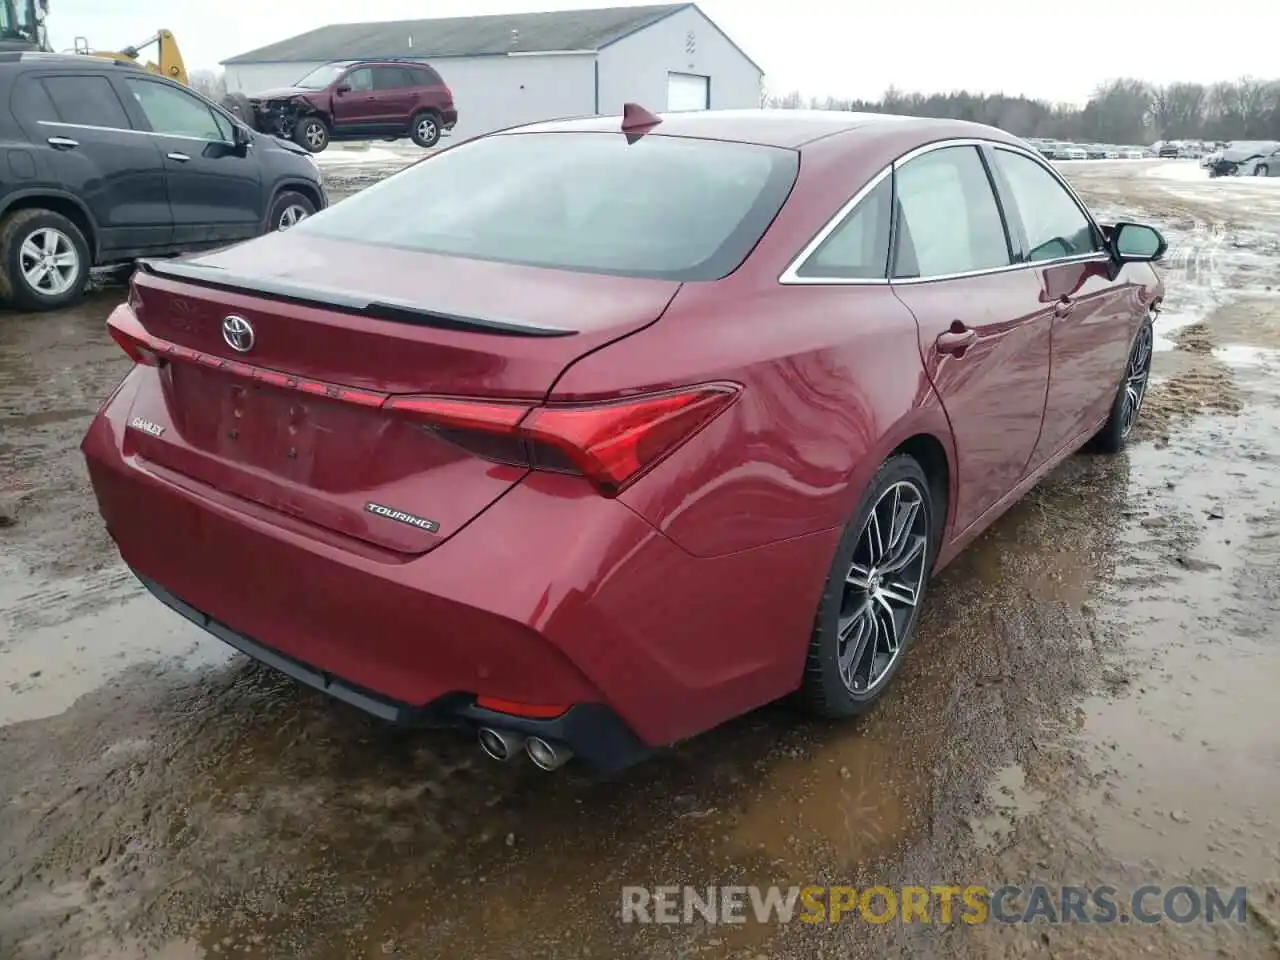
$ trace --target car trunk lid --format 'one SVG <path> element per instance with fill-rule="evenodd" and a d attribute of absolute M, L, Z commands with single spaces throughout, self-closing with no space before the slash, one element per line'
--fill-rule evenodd
<path fill-rule="evenodd" d="M 656 321 L 680 286 L 677 282 L 567 272 L 384 249 L 378 249 L 319 238 L 274 235 L 206 256 L 143 265 L 123 314 L 113 317 L 113 335 L 135 323 L 134 338 L 166 360 L 158 366 L 159 390 L 141 392 L 131 413 L 130 447 L 158 467 L 383 549 L 411 554 L 425 552 L 460 529 L 524 476 L 528 467 L 494 462 L 463 449 L 436 432 L 383 408 L 389 395 L 423 395 L 487 399 L 516 413 L 540 401 L 572 360 Z"/>

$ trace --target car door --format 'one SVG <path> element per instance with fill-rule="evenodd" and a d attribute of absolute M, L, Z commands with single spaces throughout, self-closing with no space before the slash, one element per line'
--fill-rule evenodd
<path fill-rule="evenodd" d="M 1012 226 L 1021 236 L 1029 271 L 1037 283 L 1042 314 L 1052 327 L 1052 363 L 1043 429 L 1032 462 L 1033 467 L 1059 452 L 1063 445 L 1081 440 L 1081 433 L 1097 426 L 1107 415 L 1125 367 L 1131 341 L 1146 305 L 1138 302 L 1139 287 L 1127 281 L 1128 273 L 1116 270 L 1098 227 L 1055 171 L 1032 156 L 1008 147 L 992 147 L 992 167 Z"/>
<path fill-rule="evenodd" d="M 350 135 L 369 130 L 378 115 L 377 99 L 373 89 L 373 70 L 367 67 L 359 67 L 350 71 L 335 84 L 332 105 L 333 126 L 335 131 Z"/>
<path fill-rule="evenodd" d="M 168 81 L 140 76 L 116 78 L 139 123 L 150 130 L 163 155 L 170 207 L 174 224 L 173 242 L 178 245 L 204 245 L 246 238 L 259 234 L 265 221 L 265 198 L 257 156 L 250 149 L 238 149 L 234 144 L 232 121 L 200 98 Z"/>
<path fill-rule="evenodd" d="M 410 117 L 414 109 L 417 92 L 411 72 L 403 67 L 382 66 L 372 68 L 376 111 L 371 120 L 389 131 L 399 132 L 407 129 Z"/>
<path fill-rule="evenodd" d="M 107 75 L 81 71 L 63 73 L 34 71 L 18 75 L 11 101 L 15 115 L 41 157 L 37 167 L 38 179 L 29 184 L 32 188 L 53 187 L 70 193 L 85 203 L 96 225 L 100 260 L 139 255 L 168 246 L 173 230 L 162 155 L 152 139 L 134 128 Z"/>
<path fill-rule="evenodd" d="M 959 534 L 978 521 L 1022 480 L 1039 437 L 1048 384 L 1050 357 L 1050 322 L 1041 308 L 1035 276 L 1014 266 L 1021 253 L 1008 231 L 982 152 L 973 144 L 955 144 L 929 148 L 895 165 L 895 216 L 891 288 L 917 320 L 923 362 L 950 421 L 956 449 L 958 478 L 954 528 Z"/>

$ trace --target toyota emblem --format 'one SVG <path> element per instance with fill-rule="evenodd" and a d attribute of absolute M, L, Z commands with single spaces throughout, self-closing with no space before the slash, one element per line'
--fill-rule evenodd
<path fill-rule="evenodd" d="M 222 333 L 224 341 L 234 350 L 241 353 L 245 353 L 251 350 L 255 342 L 255 334 L 252 326 L 245 318 L 235 315 L 231 315 L 224 318 L 222 325 Z"/>

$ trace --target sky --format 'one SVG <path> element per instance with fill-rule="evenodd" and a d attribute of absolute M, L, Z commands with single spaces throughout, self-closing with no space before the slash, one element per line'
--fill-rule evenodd
<path fill-rule="evenodd" d="M 1280 80 L 1275 28 L 1278 8 L 1274 0 L 1235 0 L 1213 3 L 1202 0 L 1075 0 L 1037 3 L 1033 0 L 872 0 L 698 0 L 700 8 L 764 69 L 769 92 L 875 99 L 890 85 L 906 91 L 976 91 L 1026 95 L 1053 101 L 1083 104 L 1098 84 L 1118 76 L 1134 76 L 1159 84 L 1182 80 L 1208 83 L 1245 76 Z M 95 47 L 115 49 L 138 43 L 165 27 L 174 33 L 190 69 L 217 68 L 218 61 L 329 23 L 628 5 L 625 0 L 338 0 L 50 0 L 49 30 L 54 49 L 70 49 L 78 35 Z"/>

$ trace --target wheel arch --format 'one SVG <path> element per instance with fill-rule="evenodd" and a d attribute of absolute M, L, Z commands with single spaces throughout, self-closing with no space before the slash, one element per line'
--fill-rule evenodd
<path fill-rule="evenodd" d="M 16 191 L 8 196 L 0 208 L 0 220 L 16 211 L 26 209 L 47 209 L 66 217 L 79 228 L 89 248 L 93 266 L 98 264 L 100 253 L 100 240 L 97 222 L 89 210 L 76 196 L 61 190 L 42 188 Z"/>

